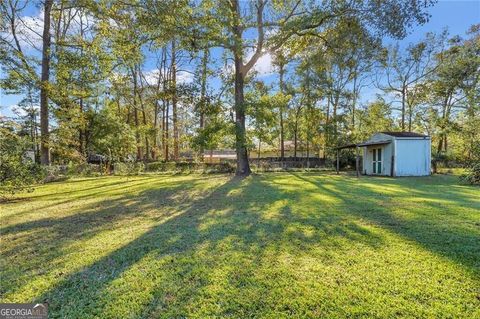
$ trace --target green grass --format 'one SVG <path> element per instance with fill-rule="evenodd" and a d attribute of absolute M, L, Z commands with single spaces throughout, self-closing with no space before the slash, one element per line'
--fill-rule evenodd
<path fill-rule="evenodd" d="M 73 180 L 40 186 L 34 193 L 20 195 L 17 201 L 1 204 L 1 302 L 48 301 L 51 318 L 168 318 L 189 317 L 343 318 L 348 317 L 407 318 L 480 318 L 480 188 L 459 185 L 456 176 L 438 176 L 422 178 L 384 178 L 340 176 L 317 173 L 273 173 L 238 179 L 223 175 L 109 177 Z"/>

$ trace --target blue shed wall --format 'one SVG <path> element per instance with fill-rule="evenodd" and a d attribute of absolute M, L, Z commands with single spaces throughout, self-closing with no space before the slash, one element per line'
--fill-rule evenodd
<path fill-rule="evenodd" d="M 425 176 L 430 175 L 431 169 L 431 142 L 430 138 L 420 139 L 396 139 L 395 140 L 395 176 Z"/>

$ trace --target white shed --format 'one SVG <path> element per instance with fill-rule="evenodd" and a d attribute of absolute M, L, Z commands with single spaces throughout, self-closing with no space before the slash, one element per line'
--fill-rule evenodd
<path fill-rule="evenodd" d="M 426 176 L 431 174 L 431 140 L 429 136 L 411 132 L 381 132 L 374 134 L 368 141 L 355 145 L 363 148 L 363 174 L 368 175 L 403 176 Z"/>

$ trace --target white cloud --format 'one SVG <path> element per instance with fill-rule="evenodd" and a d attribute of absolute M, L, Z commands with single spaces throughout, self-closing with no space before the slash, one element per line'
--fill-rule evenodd
<path fill-rule="evenodd" d="M 159 77 L 160 73 L 159 69 L 154 69 L 144 73 L 145 80 L 146 80 L 149 85 L 156 85 Z M 178 71 L 177 74 L 177 83 L 191 83 L 193 80 L 193 74 L 189 72 L 183 71 Z"/>
<path fill-rule="evenodd" d="M 272 56 L 270 53 L 266 53 L 260 57 L 254 67 L 254 70 L 261 76 L 266 76 L 270 75 L 275 72 L 274 71 L 274 67 L 272 63 Z"/>

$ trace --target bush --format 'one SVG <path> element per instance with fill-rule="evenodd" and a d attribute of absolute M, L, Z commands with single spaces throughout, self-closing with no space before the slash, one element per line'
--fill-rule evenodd
<path fill-rule="evenodd" d="M 182 162 L 152 162 L 146 164 L 145 170 L 149 172 L 159 172 L 182 173 L 202 172 L 205 173 L 231 173 L 235 172 L 235 165 L 231 163 L 227 162 L 217 163 L 211 163 L 189 162 L 184 161 Z"/>
<path fill-rule="evenodd" d="M 117 175 L 137 175 L 144 171 L 145 169 L 145 165 L 141 162 L 119 162 L 114 164 L 114 174 Z"/>
<path fill-rule="evenodd" d="M 205 163 L 204 166 L 203 172 L 206 173 L 234 173 L 236 169 L 236 165 L 234 163 L 228 162 L 224 162 L 220 163 Z"/>
<path fill-rule="evenodd" d="M 46 166 L 42 168 L 42 169 L 44 173 L 44 178 L 42 178 L 42 182 L 46 183 L 64 180 L 65 179 L 67 179 L 67 166 L 63 165 L 54 165 L 50 166 Z"/>
<path fill-rule="evenodd" d="M 98 176 L 103 175 L 108 173 L 108 167 L 105 165 L 86 163 L 77 164 L 69 163 L 66 174 L 70 176 L 88 176 L 86 177 L 94 176 Z"/>
<path fill-rule="evenodd" d="M 201 163 L 191 162 L 187 162 L 183 161 L 185 162 L 155 162 L 147 163 L 146 167 L 146 171 L 153 172 L 184 172 L 182 173 L 194 171 L 200 168 Z"/>
<path fill-rule="evenodd" d="M 480 185 L 480 162 L 478 163 L 473 164 L 466 174 L 461 175 L 461 180 L 469 184 L 474 185 Z"/>
<path fill-rule="evenodd" d="M 43 171 L 40 166 L 36 164 L 32 161 L 24 157 L 25 152 L 29 149 L 27 141 L 10 130 L 9 129 L 1 128 L 0 135 L 0 197 L 5 198 L 21 191 L 33 191 L 32 185 L 39 181 L 45 176 Z"/>

